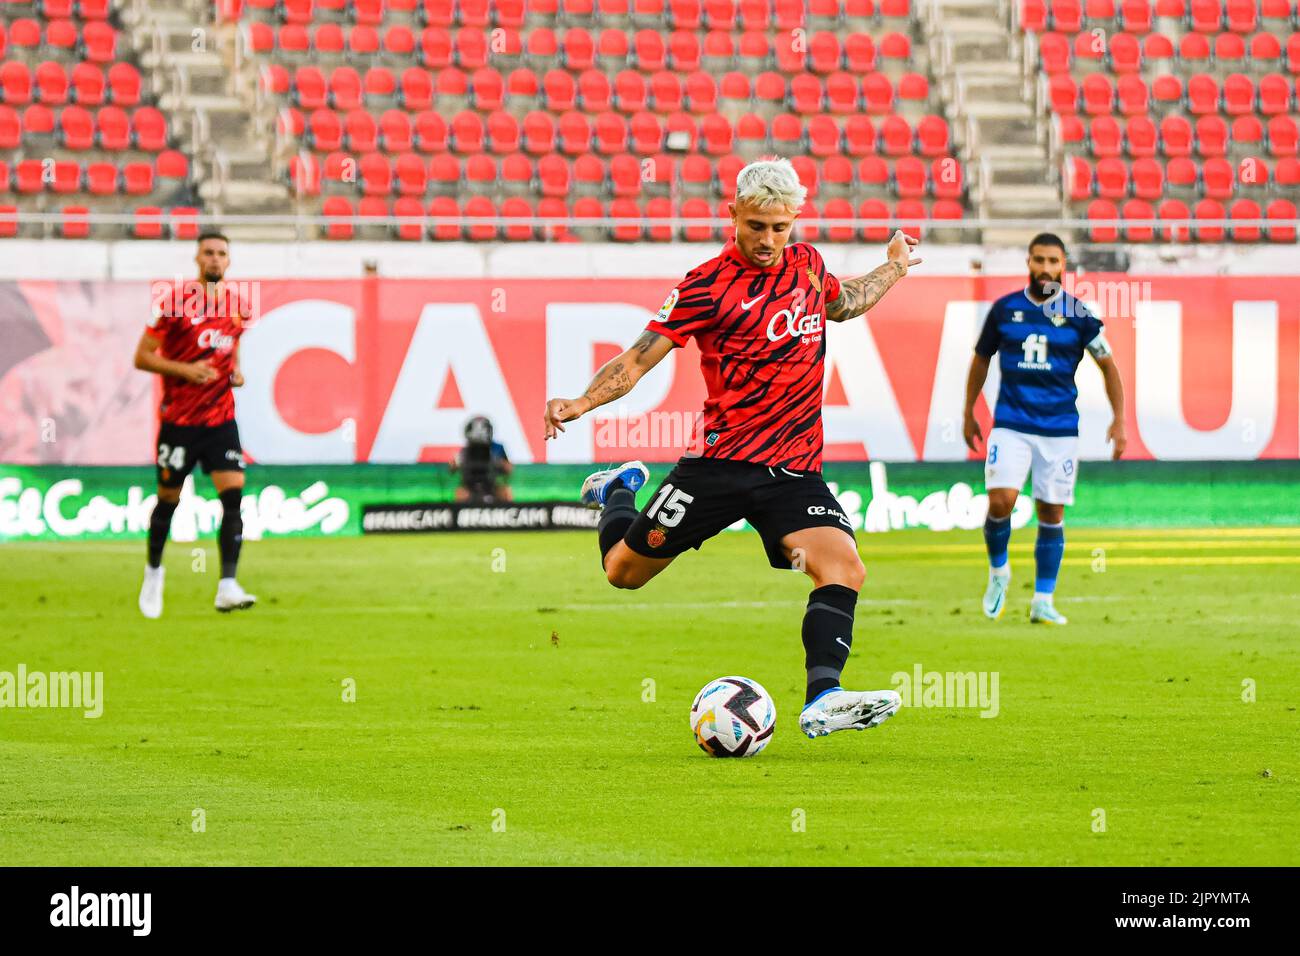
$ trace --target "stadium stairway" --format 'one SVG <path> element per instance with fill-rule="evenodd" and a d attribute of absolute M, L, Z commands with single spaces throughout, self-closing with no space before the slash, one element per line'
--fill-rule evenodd
<path fill-rule="evenodd" d="M 968 170 L 970 203 L 981 218 L 1053 218 L 1062 214 L 1060 180 L 1049 175 L 1048 122 L 1035 108 L 1033 77 L 1023 70 L 1023 37 L 1013 28 L 1009 0 L 934 0 L 923 7 L 923 26 L 929 38 L 930 61 L 944 101 L 949 105 L 955 151 Z M 1023 239 L 1023 230 L 984 230 L 984 242 L 1016 244 Z"/>
<path fill-rule="evenodd" d="M 143 69 L 150 73 L 154 88 L 160 91 L 159 106 L 172 117 L 174 130 L 193 158 L 198 194 L 207 210 L 216 214 L 292 214 L 293 204 L 283 187 L 275 183 L 272 174 L 274 138 L 255 117 L 255 83 L 242 82 L 237 56 L 236 25 L 214 20 L 212 0 L 175 0 L 168 4 L 139 0 L 130 0 L 123 11 L 123 21 L 129 28 Z M 234 237 L 292 241 L 296 236 L 293 226 L 229 226 L 226 231 Z"/>

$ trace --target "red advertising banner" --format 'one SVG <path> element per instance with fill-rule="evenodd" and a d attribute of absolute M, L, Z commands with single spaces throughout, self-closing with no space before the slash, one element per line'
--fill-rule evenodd
<path fill-rule="evenodd" d="M 374 278 L 245 282 L 256 315 L 240 345 L 246 386 L 236 391 L 239 427 L 250 459 L 271 463 L 444 461 L 462 442 L 463 423 L 473 414 L 487 414 L 511 457 L 518 462 L 601 462 L 625 459 L 673 460 L 688 443 L 705 394 L 693 345 L 676 351 L 621 400 L 569 425 L 559 440 L 543 443 L 541 420 L 547 397 L 579 395 L 598 366 L 630 343 L 657 311 L 674 279 L 411 280 Z M 1128 457 L 1168 459 L 1300 458 L 1300 277 L 1143 277 L 1097 274 L 1073 280 L 1066 287 L 1102 316 L 1127 389 Z M 8 463 L 147 464 L 152 459 L 158 385 L 132 366 L 133 349 L 149 314 L 149 282 L 0 282 L 0 460 Z M 969 457 L 960 429 L 966 369 L 988 303 L 1023 284 L 1018 277 L 912 277 L 897 285 L 867 317 L 827 327 L 826 438 L 828 460 L 959 460 Z M 1079 371 L 1082 458 L 1110 457 L 1103 435 L 1111 417 L 1099 371 L 1087 357 Z M 996 397 L 996 374 L 985 388 L 986 403 Z"/>

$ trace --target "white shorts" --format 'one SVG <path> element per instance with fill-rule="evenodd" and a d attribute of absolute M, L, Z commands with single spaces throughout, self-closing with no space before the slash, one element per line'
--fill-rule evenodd
<path fill-rule="evenodd" d="M 1042 436 L 998 427 L 990 431 L 985 466 L 985 488 L 1010 488 L 1020 491 L 1032 468 L 1033 499 L 1053 504 L 1074 505 L 1074 487 L 1078 469 L 1078 436 Z"/>

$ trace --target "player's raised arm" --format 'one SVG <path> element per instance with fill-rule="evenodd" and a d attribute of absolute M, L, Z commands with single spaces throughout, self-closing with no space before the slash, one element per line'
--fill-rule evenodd
<path fill-rule="evenodd" d="M 205 361 L 191 363 L 175 361 L 164 357 L 158 353 L 162 341 L 156 337 L 145 331 L 138 343 L 134 359 L 134 368 L 157 374 L 179 378 L 195 384 L 204 384 L 216 377 L 216 371 Z"/>
<path fill-rule="evenodd" d="M 918 239 L 897 229 L 887 246 L 887 262 L 866 275 L 848 280 L 841 280 L 841 293 L 827 308 L 826 318 L 830 321 L 839 322 L 861 315 L 873 307 L 896 282 L 907 274 L 909 267 L 922 263 L 920 258 L 912 258 L 912 250 L 920 244 Z"/>
<path fill-rule="evenodd" d="M 593 409 L 621 397 L 629 392 L 640 378 L 666 356 L 675 345 L 670 339 L 647 329 L 631 347 L 604 365 L 596 374 L 583 395 L 572 399 L 553 398 L 547 402 L 544 419 L 546 440 L 565 430 L 561 423 L 574 420 Z"/>

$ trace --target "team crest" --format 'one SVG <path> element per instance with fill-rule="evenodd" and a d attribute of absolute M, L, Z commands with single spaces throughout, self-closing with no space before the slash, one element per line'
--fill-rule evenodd
<path fill-rule="evenodd" d="M 1067 324 L 1067 316 L 1056 310 L 1054 310 L 1049 313 L 1050 322 L 1056 327 L 1061 327 Z"/>
<path fill-rule="evenodd" d="M 646 541 L 649 548 L 657 548 L 663 545 L 666 539 L 666 533 L 662 527 L 656 526 L 647 533 Z"/>
<path fill-rule="evenodd" d="M 819 294 L 822 292 L 822 286 L 819 278 L 810 267 L 806 271 L 806 275 L 810 283 Z"/>
<path fill-rule="evenodd" d="M 658 313 L 656 317 L 659 322 L 667 321 L 677 302 L 679 297 L 679 290 L 674 288 L 669 294 Z"/>

